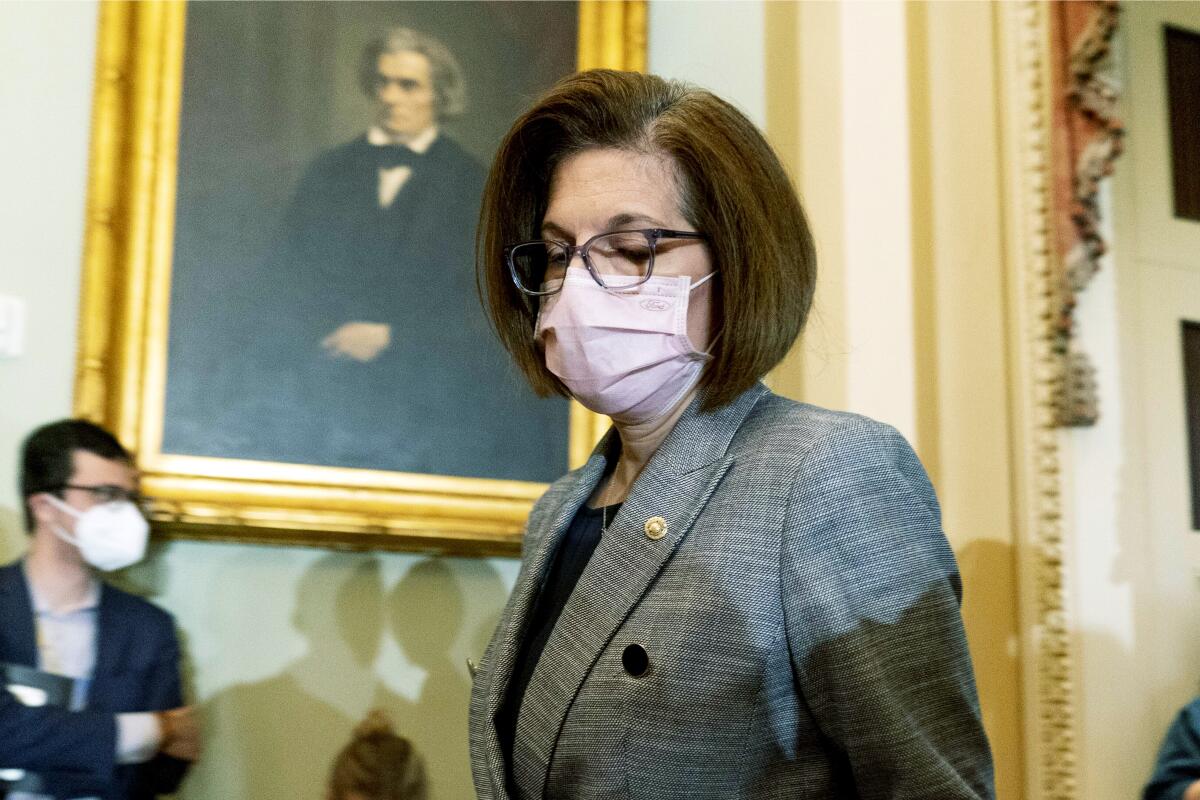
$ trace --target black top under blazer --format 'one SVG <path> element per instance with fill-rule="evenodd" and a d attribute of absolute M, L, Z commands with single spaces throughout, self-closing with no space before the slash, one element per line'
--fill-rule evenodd
<path fill-rule="evenodd" d="M 760 383 L 715 413 L 701 413 L 693 402 L 647 465 L 578 581 L 538 661 L 520 709 L 509 785 L 495 724 L 533 602 L 562 533 L 596 486 L 620 443 L 612 430 L 585 465 L 554 483 L 531 511 L 515 587 L 474 680 L 470 714 L 471 759 L 479 800 L 519 800 L 809 798 L 993 798 L 992 766 L 959 610 L 961 585 L 932 488 L 912 448 L 893 428 L 865 417 L 830 411 L 776 397 Z"/>

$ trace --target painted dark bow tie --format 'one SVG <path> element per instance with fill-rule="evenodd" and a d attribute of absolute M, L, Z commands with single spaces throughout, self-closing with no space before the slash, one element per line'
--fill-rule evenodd
<path fill-rule="evenodd" d="M 400 166 L 412 166 L 423 157 L 405 145 L 397 144 L 390 144 L 375 147 L 378 169 L 389 169 Z"/>

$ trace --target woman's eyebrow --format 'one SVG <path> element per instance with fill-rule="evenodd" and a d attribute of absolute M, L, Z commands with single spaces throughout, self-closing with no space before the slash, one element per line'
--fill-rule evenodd
<path fill-rule="evenodd" d="M 541 227 L 541 235 L 545 237 L 555 237 L 563 239 L 570 239 L 570 234 L 562 228 L 552 222 L 544 222 Z"/>
<path fill-rule="evenodd" d="M 649 224 L 654 227 L 664 227 L 664 223 L 656 218 L 643 213 L 623 212 L 610 217 L 603 232 L 618 230 L 637 223 Z M 571 238 L 571 234 L 553 222 L 549 221 L 544 221 L 541 227 L 541 235 L 546 236 L 554 236 L 565 239 Z"/>
<path fill-rule="evenodd" d="M 648 223 L 655 227 L 664 227 L 663 223 L 659 220 L 646 214 L 640 213 L 622 213 L 613 216 L 608 220 L 607 227 L 608 230 L 614 230 L 635 223 Z"/>

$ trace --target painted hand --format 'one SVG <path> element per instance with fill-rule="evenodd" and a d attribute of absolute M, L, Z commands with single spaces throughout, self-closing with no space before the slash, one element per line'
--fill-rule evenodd
<path fill-rule="evenodd" d="M 391 326 L 384 323 L 353 321 L 344 324 L 324 339 L 322 345 L 326 352 L 336 358 L 346 357 L 365 363 L 374 359 L 389 346 L 391 338 Z"/>

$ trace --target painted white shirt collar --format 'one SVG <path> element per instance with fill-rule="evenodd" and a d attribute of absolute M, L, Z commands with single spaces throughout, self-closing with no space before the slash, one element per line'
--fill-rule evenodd
<path fill-rule="evenodd" d="M 410 149 L 419 154 L 424 154 L 436 140 L 439 134 L 438 126 L 431 126 L 416 136 L 410 142 L 398 142 L 396 137 L 388 132 L 381 126 L 376 125 L 370 127 L 367 132 L 367 140 L 369 144 L 380 146 L 395 144 L 404 144 Z"/>

